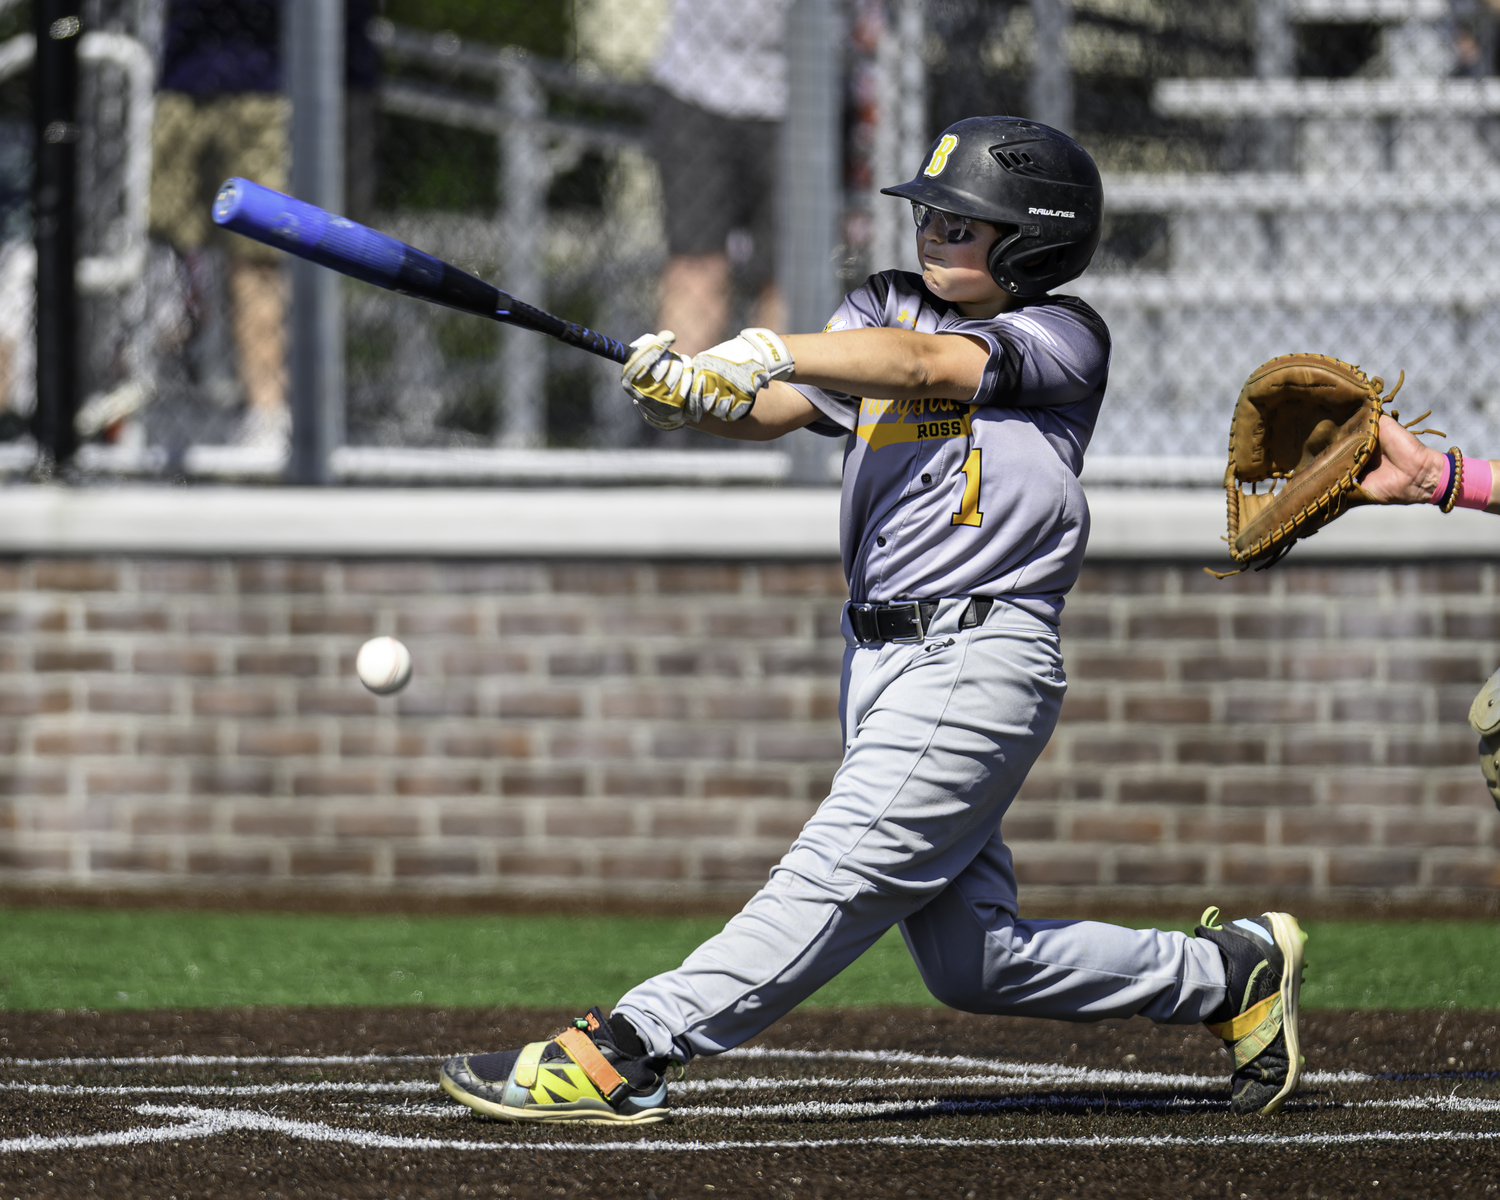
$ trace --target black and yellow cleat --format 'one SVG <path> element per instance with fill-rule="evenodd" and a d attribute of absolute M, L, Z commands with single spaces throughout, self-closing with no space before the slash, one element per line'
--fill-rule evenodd
<path fill-rule="evenodd" d="M 1231 1111 L 1239 1115 L 1276 1113 L 1298 1086 L 1302 1064 L 1298 1032 L 1298 1014 L 1306 935 L 1291 914 L 1275 912 L 1218 925 L 1219 909 L 1208 908 L 1195 935 L 1214 941 L 1225 961 L 1228 997 L 1223 1007 L 1210 1016 L 1205 1025 L 1228 1044 L 1235 1063 L 1231 1081 Z"/>
<path fill-rule="evenodd" d="M 440 1085 L 452 1098 L 486 1116 L 514 1122 L 654 1123 L 668 1116 L 665 1072 L 669 1060 L 630 1054 L 619 1045 L 616 1032 L 597 1006 L 550 1041 L 532 1043 L 519 1050 L 451 1058 L 440 1070 Z"/>

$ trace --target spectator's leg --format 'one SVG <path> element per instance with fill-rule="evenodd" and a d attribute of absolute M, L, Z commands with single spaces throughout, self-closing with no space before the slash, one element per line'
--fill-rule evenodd
<path fill-rule="evenodd" d="M 652 147 L 660 169 L 665 212 L 669 258 L 659 282 L 657 329 L 670 329 L 678 336 L 674 349 L 689 356 L 728 337 L 732 279 L 726 241 L 735 220 L 737 179 L 733 161 L 724 161 L 725 120 L 661 91 L 652 112 Z"/>
<path fill-rule="evenodd" d="M 233 259 L 230 268 L 230 289 L 234 338 L 247 404 L 246 422 L 242 442 L 284 444 L 289 433 L 289 418 L 286 403 L 287 377 L 285 359 L 285 314 L 288 290 L 284 273 L 279 264 Z"/>
<path fill-rule="evenodd" d="M 730 260 L 725 253 L 675 255 L 668 260 L 660 281 L 659 328 L 672 330 L 678 337 L 673 349 L 688 356 L 715 344 L 726 336 L 730 296 Z"/>
<path fill-rule="evenodd" d="M 781 332 L 786 332 L 788 318 L 786 308 L 780 291 L 774 281 L 764 285 L 758 296 L 752 318 L 755 325 Z"/>
<path fill-rule="evenodd" d="M 246 398 L 245 421 L 238 440 L 243 444 L 286 445 L 290 434 L 290 411 L 286 402 L 287 390 L 285 323 L 289 289 L 279 255 L 263 246 L 235 239 L 229 271 L 229 291 L 233 334 L 241 382 Z M 288 187 L 290 105 L 284 96 L 252 93 L 221 98 L 218 103 L 220 125 L 219 138 L 228 173 L 240 174 L 280 191 Z"/>
<path fill-rule="evenodd" d="M 747 182 L 745 207 L 741 216 L 752 239 L 752 253 L 745 267 L 745 283 L 756 299 L 751 318 L 754 324 L 781 332 L 791 332 L 785 302 L 776 282 L 776 220 L 777 164 L 780 141 L 780 122 L 745 121 L 737 123 L 735 141 L 742 149 L 744 168 L 752 177 Z"/>

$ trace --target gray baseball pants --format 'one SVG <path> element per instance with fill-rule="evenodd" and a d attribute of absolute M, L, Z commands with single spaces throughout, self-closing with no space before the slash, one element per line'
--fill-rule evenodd
<path fill-rule="evenodd" d="M 943 601 L 922 643 L 858 646 L 847 623 L 841 702 L 846 753 L 828 795 L 755 898 L 681 965 L 632 989 L 614 1008 L 634 1025 L 652 1054 L 688 1058 L 732 1049 L 767 1027 L 843 970 L 897 922 L 929 990 L 939 1001 L 963 1011 L 1084 1021 L 1139 1015 L 1164 1023 L 1199 1023 L 1225 1000 L 1223 960 L 1214 944 L 1174 932 L 1129 929 L 1096 922 L 1019 919 L 1012 857 L 1002 838 L 1001 819 L 1054 729 L 1066 685 L 1056 628 L 1007 603 L 996 601 L 983 625 L 960 631 L 963 599 Z"/>

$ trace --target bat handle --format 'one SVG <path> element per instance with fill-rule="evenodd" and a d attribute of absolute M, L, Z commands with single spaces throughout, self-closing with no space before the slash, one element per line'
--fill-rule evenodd
<path fill-rule="evenodd" d="M 508 322 L 546 334 L 566 343 L 604 358 L 623 364 L 633 353 L 631 347 L 597 332 L 534 307 L 501 292 L 497 316 Z"/>

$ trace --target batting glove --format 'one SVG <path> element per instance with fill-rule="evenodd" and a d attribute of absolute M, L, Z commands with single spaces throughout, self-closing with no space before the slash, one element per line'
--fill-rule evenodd
<path fill-rule="evenodd" d="M 634 353 L 622 367 L 622 385 L 643 419 L 658 429 L 674 430 L 697 421 L 702 414 L 702 386 L 689 359 L 669 350 L 676 336 L 670 330 L 657 334 L 644 335 L 630 344 Z"/>
<path fill-rule="evenodd" d="M 738 336 L 693 356 L 692 365 L 697 375 L 704 412 L 727 421 L 739 420 L 748 414 L 758 391 L 793 371 L 796 364 L 783 340 L 769 328 L 746 328 Z"/>

